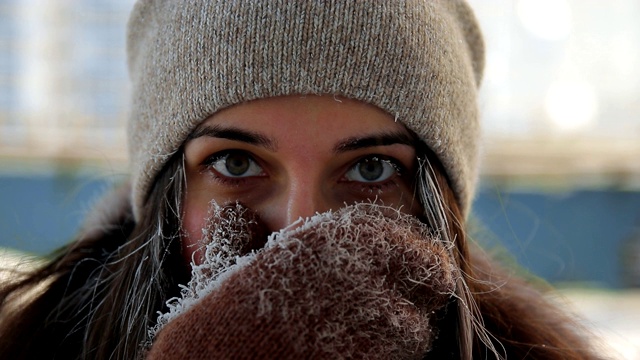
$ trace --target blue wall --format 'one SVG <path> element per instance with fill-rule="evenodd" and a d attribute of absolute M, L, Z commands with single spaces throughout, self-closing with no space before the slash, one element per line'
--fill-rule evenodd
<path fill-rule="evenodd" d="M 505 248 L 527 269 L 551 282 L 568 281 L 588 282 L 610 287 L 620 287 L 624 285 L 620 260 L 625 244 L 640 228 L 640 192 L 608 191 L 582 191 L 559 193 L 535 193 L 509 192 L 494 188 L 486 187 L 481 190 L 474 206 L 474 214 L 485 229 L 475 236 L 482 243 L 492 246 L 499 245 Z M 91 203 L 109 187 L 109 181 L 71 172 L 70 175 L 0 176 L 0 247 L 10 247 L 39 254 L 47 253 L 72 238 Z"/>
<path fill-rule="evenodd" d="M 109 182 L 103 179 L 96 179 L 86 175 L 75 174 L 71 172 L 64 175 L 57 174 L 28 176 L 12 176 L 6 175 L 0 176 L 0 247 L 10 247 L 38 254 L 45 254 L 64 244 L 73 237 L 83 218 L 93 202 L 109 187 Z"/>
<path fill-rule="evenodd" d="M 480 235 L 481 241 L 495 243 L 496 239 L 513 254 L 520 264 L 534 273 L 552 282 L 571 281 L 587 282 L 612 287 L 623 287 L 625 283 L 622 258 L 633 256 L 640 260 L 639 253 L 632 254 L 624 253 L 631 250 L 629 243 L 635 241 L 637 253 L 640 242 L 640 192 L 618 191 L 580 191 L 560 193 L 523 193 L 484 189 L 474 205 L 474 213 L 487 230 Z"/>

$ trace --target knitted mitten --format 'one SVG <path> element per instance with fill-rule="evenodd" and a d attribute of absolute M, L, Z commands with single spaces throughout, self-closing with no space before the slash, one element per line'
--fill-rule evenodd
<path fill-rule="evenodd" d="M 262 249 L 255 251 L 247 250 L 256 241 L 251 237 L 256 228 L 255 216 L 241 206 L 214 208 L 212 221 L 203 232 L 209 243 L 199 264 L 194 264 L 194 278 L 183 291 L 183 298 L 169 303 L 171 311 L 160 318 L 158 330 L 148 354 L 148 359 L 239 359 L 380 358 L 421 358 L 428 352 L 435 334 L 433 322 L 438 310 L 448 303 L 455 289 L 456 268 L 450 255 L 451 245 L 435 238 L 427 228 L 415 218 L 386 207 L 369 204 L 357 204 L 337 211 L 320 214 L 272 235 Z"/>

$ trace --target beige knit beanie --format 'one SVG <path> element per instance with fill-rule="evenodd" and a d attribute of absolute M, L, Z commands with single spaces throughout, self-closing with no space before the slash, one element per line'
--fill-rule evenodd
<path fill-rule="evenodd" d="M 330 94 L 358 100 L 378 106 L 417 134 L 441 160 L 462 209 L 467 215 L 477 182 L 479 134 L 477 88 L 481 81 L 484 63 L 484 48 L 479 28 L 470 7 L 463 0 L 336 0 L 232 0 L 202 1 L 139 0 L 129 20 L 127 52 L 133 95 L 128 133 L 132 176 L 132 200 L 136 220 L 147 202 L 151 186 L 162 168 L 199 123 L 223 108 L 255 99 L 297 94 Z"/>

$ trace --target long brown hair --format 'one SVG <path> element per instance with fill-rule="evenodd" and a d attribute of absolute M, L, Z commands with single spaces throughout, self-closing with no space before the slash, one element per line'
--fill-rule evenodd
<path fill-rule="evenodd" d="M 136 224 L 129 201 L 129 188 L 126 184 L 109 195 L 94 213 L 97 219 L 92 219 L 75 241 L 55 252 L 47 264 L 28 274 L 5 269 L 14 280 L 1 285 L 0 292 L 0 354 L 2 358 L 20 359 L 24 358 L 97 359 L 137 359 L 148 328 L 154 324 L 157 311 L 162 309 L 167 298 L 180 293 L 177 284 L 188 282 L 188 272 L 180 257 L 180 207 L 184 180 L 181 156 L 175 156 L 158 177 L 150 194 L 151 200 Z"/>
<path fill-rule="evenodd" d="M 423 204 L 428 225 L 442 230 L 440 235 L 455 243 L 453 255 L 459 265 L 460 277 L 456 291 L 457 301 L 450 305 L 439 324 L 440 334 L 430 355 L 435 358 L 466 359 L 582 359 L 600 359 L 588 338 L 589 334 L 575 319 L 544 294 L 551 287 L 539 288 L 514 275 L 514 269 L 509 270 L 491 258 L 476 244 L 471 242 L 467 235 L 463 214 L 441 166 L 437 161 L 422 161 L 417 187 L 418 196 Z M 428 159 L 436 159 L 424 145 L 418 153 L 426 154 Z M 541 287 L 542 282 L 535 283 Z"/>
<path fill-rule="evenodd" d="M 83 231 L 78 239 L 57 252 L 51 262 L 31 273 L 20 276 L 0 288 L 0 354 L 7 358 L 107 359 L 112 358 L 132 359 L 142 356 L 142 345 L 147 339 L 147 331 L 155 322 L 157 312 L 163 309 L 166 300 L 179 293 L 179 284 L 186 284 L 189 275 L 180 253 L 180 225 L 182 195 L 185 187 L 182 154 L 177 153 L 156 180 L 147 206 L 138 223 L 134 222 L 126 187 L 109 196 L 122 199 L 119 205 L 112 204 L 101 210 L 112 214 Z M 439 336 L 427 357 L 458 359 L 499 359 L 503 358 L 578 359 L 595 358 L 573 322 L 560 310 L 525 282 L 511 276 L 488 259 L 479 248 L 471 249 L 465 230 L 465 220 L 441 167 L 426 147 L 418 146 L 421 161 L 415 195 L 425 210 L 423 221 L 456 245 L 452 250 L 460 271 L 455 298 L 439 318 Z"/>

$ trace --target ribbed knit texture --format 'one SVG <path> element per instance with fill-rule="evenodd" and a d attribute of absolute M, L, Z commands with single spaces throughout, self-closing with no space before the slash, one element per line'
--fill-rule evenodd
<path fill-rule="evenodd" d="M 195 267 L 192 279 L 183 292 L 183 298 L 170 301 L 170 313 L 160 318 L 159 325 L 164 325 L 155 338 L 147 359 L 334 359 L 350 358 L 377 359 L 423 359 L 438 333 L 434 323 L 440 311 L 453 297 L 458 270 L 450 254 L 453 245 L 435 237 L 426 226 L 413 217 L 391 208 L 368 204 L 358 204 L 335 211 L 316 215 L 293 229 L 285 229 L 271 236 L 267 244 L 254 253 L 245 254 L 253 241 L 251 235 L 259 236 L 251 213 L 236 206 L 214 210 L 209 224 L 204 233 L 207 249 L 203 263 Z"/>
<path fill-rule="evenodd" d="M 202 1 L 141 0 L 137 3 L 130 19 L 128 33 L 128 59 L 133 88 L 132 109 L 129 124 L 129 147 L 132 170 L 134 215 L 138 217 L 147 200 L 150 187 L 158 173 L 198 124 L 221 109 L 254 99 L 296 94 L 338 95 L 376 105 L 415 132 L 433 151 L 443 164 L 462 208 L 468 212 L 477 181 L 479 131 L 476 89 L 481 80 L 484 62 L 484 48 L 475 18 L 465 2 L 459 0 L 337 1 L 316 0 Z"/>

